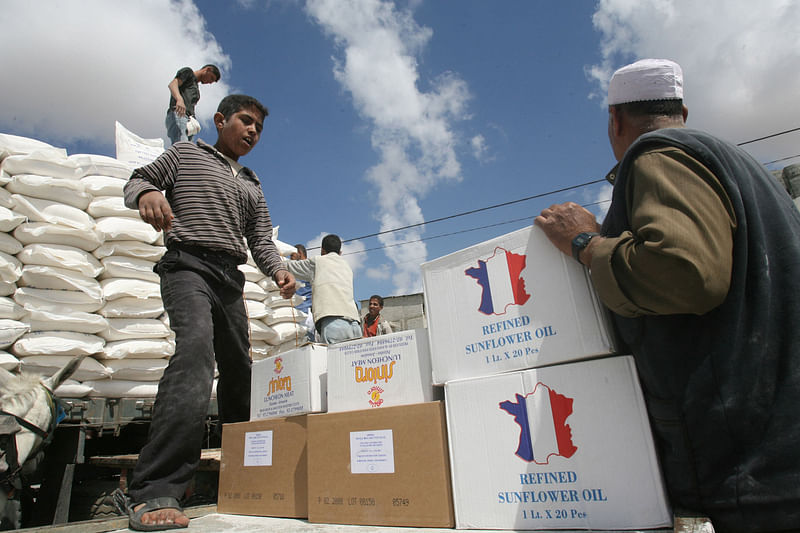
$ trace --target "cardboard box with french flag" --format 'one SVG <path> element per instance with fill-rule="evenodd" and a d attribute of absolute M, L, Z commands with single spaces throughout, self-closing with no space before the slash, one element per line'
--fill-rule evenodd
<path fill-rule="evenodd" d="M 458 529 L 596 529 L 609 530 L 645 529 L 669 526 L 672 519 L 656 455 L 644 402 L 632 356 L 615 356 L 479 378 L 449 381 L 445 386 L 447 421 L 451 461 L 456 523 Z"/>
<path fill-rule="evenodd" d="M 606 312 L 592 288 L 588 273 L 584 267 L 555 248 L 539 227 L 530 226 L 423 264 L 422 269 L 426 310 L 428 319 L 433 378 L 435 384 L 443 384 L 450 380 L 482 376 L 590 358 L 615 353 L 616 347 Z"/>

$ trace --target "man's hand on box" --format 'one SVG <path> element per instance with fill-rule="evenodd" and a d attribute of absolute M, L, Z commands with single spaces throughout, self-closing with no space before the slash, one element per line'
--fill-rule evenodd
<path fill-rule="evenodd" d="M 579 234 L 583 232 L 598 232 L 600 227 L 592 213 L 574 202 L 569 202 L 562 204 L 556 204 L 545 209 L 534 220 L 535 225 L 539 226 L 556 247 L 568 256 L 572 255 L 571 241 Z"/>

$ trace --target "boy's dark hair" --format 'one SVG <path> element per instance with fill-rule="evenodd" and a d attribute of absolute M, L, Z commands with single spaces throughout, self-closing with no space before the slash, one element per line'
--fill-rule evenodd
<path fill-rule="evenodd" d="M 302 244 L 296 244 L 295 247 L 300 255 L 304 257 L 307 257 L 307 251 L 306 247 Z"/>
<path fill-rule="evenodd" d="M 341 249 L 341 240 L 336 234 L 330 234 L 325 236 L 322 240 L 321 246 L 322 250 L 328 253 L 334 252 L 340 255 Z"/>
<path fill-rule="evenodd" d="M 239 94 L 225 96 L 218 106 L 217 112 L 221 113 L 226 119 L 231 117 L 232 115 L 245 108 L 253 108 L 262 113 L 263 117 L 268 117 L 268 109 L 255 98 L 247 95 Z"/>
<path fill-rule="evenodd" d="M 209 68 L 216 77 L 216 79 L 218 82 L 221 78 L 221 73 L 219 69 L 216 65 L 212 64 L 207 64 L 200 68 Z"/>
<path fill-rule="evenodd" d="M 666 99 L 664 100 L 653 100 L 633 102 L 618 104 L 612 106 L 631 116 L 682 116 L 683 99 Z"/>
<path fill-rule="evenodd" d="M 369 300 L 373 300 L 373 299 L 377 300 L 380 306 L 383 307 L 384 305 L 384 300 L 381 296 L 377 295 L 372 295 L 369 299 Z"/>

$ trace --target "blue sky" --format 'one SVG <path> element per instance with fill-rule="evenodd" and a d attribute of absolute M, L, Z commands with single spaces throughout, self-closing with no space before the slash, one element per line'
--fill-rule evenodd
<path fill-rule="evenodd" d="M 260 144 L 241 161 L 258 172 L 281 241 L 315 246 L 329 231 L 353 239 L 602 179 L 614 162 L 606 137 L 605 84 L 612 70 L 641 57 L 669 57 L 683 65 L 690 125 L 739 142 L 798 127 L 797 89 L 800 76 L 800 6 L 788 0 L 765 0 L 756 4 L 742 0 L 607 0 L 599 1 L 447 0 L 381 1 L 377 0 L 117 1 L 90 0 L 75 2 L 7 0 L 0 16 L 2 49 L 16 52 L 1 55 L 0 132 L 33 137 L 76 153 L 114 154 L 114 120 L 146 138 L 165 136 L 163 119 L 168 99 L 167 85 L 178 68 L 213 62 L 223 67 L 223 82 L 203 87 L 198 113 L 205 126 L 199 137 L 212 143 L 215 139 L 210 118 L 221 97 L 233 91 L 253 94 L 271 109 Z M 569 200 L 588 205 L 608 197 L 606 186 L 595 185 L 348 243 L 344 254 L 355 268 L 356 299 L 421 291 L 419 264 L 530 224 L 544 206 Z M 800 154 L 800 134 L 794 133 L 746 146 L 763 162 Z M 798 162 L 799 158 L 773 164 L 771 169 Z M 605 203 L 590 207 L 601 216 Z"/>

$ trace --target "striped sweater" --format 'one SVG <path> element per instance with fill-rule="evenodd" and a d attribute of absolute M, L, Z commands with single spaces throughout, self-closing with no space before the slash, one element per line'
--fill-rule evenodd
<path fill-rule="evenodd" d="M 167 248 L 177 243 L 202 247 L 227 253 L 236 258 L 240 264 L 247 261 L 246 242 L 258 267 L 268 276 L 285 269 L 272 238 L 272 225 L 259 180 L 253 171 L 244 167 L 233 177 L 230 165 L 216 149 L 200 140 L 197 144 L 182 142 L 176 143 L 162 154 L 152 163 L 134 170 L 124 189 L 125 206 L 138 210 L 138 199 L 144 192 L 164 190 L 174 215 L 171 229 L 166 232 Z"/>

